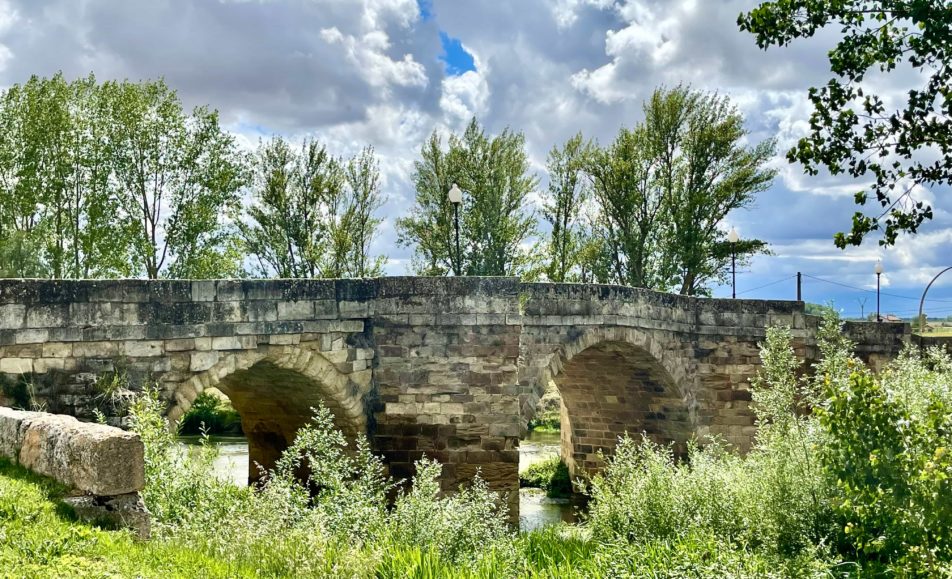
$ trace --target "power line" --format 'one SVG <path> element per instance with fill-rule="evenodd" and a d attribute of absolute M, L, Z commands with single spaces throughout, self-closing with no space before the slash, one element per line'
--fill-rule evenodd
<path fill-rule="evenodd" d="M 803 276 L 804 277 L 831 284 L 866 293 L 874 294 L 878 293 L 876 291 L 851 285 L 836 281 L 813 276 L 809 274 L 804 273 Z M 917 302 L 921 299 L 918 297 L 906 296 L 879 291 L 880 296 L 885 296 L 902 299 L 912 300 Z M 934 299 L 930 299 L 929 302 L 952 303 L 952 300 Z"/>
<path fill-rule="evenodd" d="M 745 290 L 737 293 L 738 296 L 742 295 L 761 289 L 775 285 L 796 278 L 796 275 L 792 275 L 766 284 Z"/>

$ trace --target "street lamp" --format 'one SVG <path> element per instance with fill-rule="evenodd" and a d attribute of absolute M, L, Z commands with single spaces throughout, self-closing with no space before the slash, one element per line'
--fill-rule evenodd
<path fill-rule="evenodd" d="M 732 299 L 736 299 L 736 244 L 739 240 L 739 236 L 735 228 L 732 227 L 728 235 L 728 240 L 731 244 L 732 268 Z"/>
<path fill-rule="evenodd" d="M 883 271 L 882 261 L 877 261 L 874 271 L 875 271 L 877 282 L 876 290 L 877 294 L 877 315 L 876 313 L 877 322 L 883 322 L 880 313 L 880 278 Z"/>
<path fill-rule="evenodd" d="M 462 191 L 455 182 L 448 193 L 448 200 L 453 204 L 454 210 L 455 237 L 456 255 L 456 262 L 454 272 L 456 276 L 461 276 L 461 256 L 459 234 L 459 208 L 462 202 Z"/>

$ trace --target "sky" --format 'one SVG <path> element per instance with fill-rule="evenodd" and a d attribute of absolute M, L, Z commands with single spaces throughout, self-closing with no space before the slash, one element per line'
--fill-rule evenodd
<path fill-rule="evenodd" d="M 757 2 L 733 0 L 0 0 L 0 87 L 62 71 L 69 79 L 93 73 L 100 79 L 165 79 L 188 107 L 208 105 L 220 111 L 223 124 L 245 148 L 278 133 L 293 139 L 316 136 L 340 155 L 350 156 L 368 144 L 375 146 L 381 165 L 385 203 L 382 230 L 372 249 L 389 257 L 388 275 L 407 274 L 411 249 L 397 246 L 393 222 L 413 206 L 412 169 L 421 145 L 432 131 L 458 131 L 475 115 L 491 134 L 509 127 L 524 133 L 532 166 L 544 188 L 546 152 L 578 132 L 603 144 L 642 118 L 642 102 L 656 87 L 683 84 L 729 96 L 745 116 L 751 144 L 773 137 L 778 140 L 777 179 L 752 208 L 732 213 L 724 227 L 736 227 L 741 236 L 766 240 L 772 251 L 737 272 L 738 298 L 795 299 L 795 274 L 802 271 L 804 300 L 832 304 L 848 317 L 876 311 L 876 261 L 882 260 L 881 312 L 912 316 L 928 280 L 952 262 L 952 199 L 948 190 L 917 190 L 917 197 L 936 202 L 934 220 L 886 250 L 871 241 L 843 252 L 833 247 L 832 234 L 848 227 L 855 208 L 851 197 L 864 183 L 827 175 L 810 177 L 782 156 L 807 131 L 810 109 L 806 90 L 831 78 L 825 54 L 837 39 L 834 29 L 784 48 L 758 49 L 752 36 L 737 29 L 736 17 Z M 900 71 L 868 80 L 868 87 L 893 103 L 918 81 L 915 72 Z M 952 275 L 951 271 L 931 288 L 925 310 L 936 316 L 952 315 Z M 713 295 L 730 298 L 731 286 L 720 286 Z"/>

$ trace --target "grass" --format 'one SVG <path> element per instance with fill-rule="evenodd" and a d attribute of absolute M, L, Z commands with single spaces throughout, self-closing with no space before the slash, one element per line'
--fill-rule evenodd
<path fill-rule="evenodd" d="M 254 577 L 256 569 L 247 565 L 236 565 L 184 545 L 162 541 L 139 542 L 129 532 L 99 528 L 76 520 L 70 508 L 60 501 L 66 489 L 49 480 L 0 458 L 0 576 L 17 578 L 78 577 Z"/>
<path fill-rule="evenodd" d="M 0 576 L 17 578 L 108 577 L 204 578 L 247 577 L 371 577 L 386 578 L 593 577 L 624 576 L 637 577 L 730 576 L 743 577 L 796 576 L 811 569 L 810 564 L 772 559 L 716 541 L 712 536 L 690 536 L 678 541 L 657 541 L 640 546 L 602 544 L 571 527 L 554 527 L 514 536 L 510 545 L 489 546 L 478 560 L 466 565 L 444 556 L 443 550 L 387 540 L 375 545 L 310 543 L 300 536 L 273 537 L 240 556 L 212 551 L 205 544 L 180 540 L 173 535 L 142 542 L 125 531 L 104 529 L 75 520 L 69 508 L 59 501 L 66 489 L 5 460 L 0 460 Z M 780 571 L 790 566 L 790 573 Z"/>
<path fill-rule="evenodd" d="M 943 326 L 941 327 L 934 328 L 922 333 L 917 331 L 917 334 L 926 336 L 935 337 L 952 337 L 952 326 Z"/>

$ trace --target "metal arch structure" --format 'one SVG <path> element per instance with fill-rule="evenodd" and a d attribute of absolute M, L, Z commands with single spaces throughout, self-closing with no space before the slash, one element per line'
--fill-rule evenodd
<path fill-rule="evenodd" d="M 952 270 L 952 266 L 949 266 L 934 276 L 925 289 L 920 300 L 919 312 L 918 316 L 919 322 L 919 333 L 920 337 L 923 335 L 925 326 L 925 321 L 923 312 L 926 295 L 933 284 L 941 275 L 950 270 Z M 920 338 L 920 345 L 922 343 Z"/>

